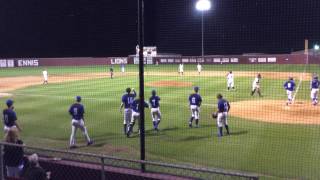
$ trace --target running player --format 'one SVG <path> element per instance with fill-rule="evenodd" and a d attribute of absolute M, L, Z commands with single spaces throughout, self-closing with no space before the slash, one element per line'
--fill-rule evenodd
<path fill-rule="evenodd" d="M 191 116 L 189 122 L 189 127 L 192 128 L 192 123 L 194 119 L 196 123 L 196 127 L 199 127 L 200 112 L 200 108 L 202 100 L 202 99 L 198 92 L 199 92 L 199 87 L 195 86 L 197 87 L 194 87 L 194 93 L 192 93 L 189 97 L 189 103 L 191 112 Z"/>
<path fill-rule="evenodd" d="M 310 87 L 311 89 L 311 97 L 312 103 L 313 105 L 317 105 L 318 103 L 318 96 L 320 83 L 318 79 L 318 76 L 316 75 L 314 75 L 313 80 L 312 79 Z"/>
<path fill-rule="evenodd" d="M 112 65 L 110 68 L 110 76 L 112 80 L 114 75 L 114 70 Z"/>
<path fill-rule="evenodd" d="M 179 66 L 179 72 L 178 70 L 179 75 L 183 75 L 184 71 L 184 67 L 183 63 L 180 63 Z"/>
<path fill-rule="evenodd" d="M 48 74 L 47 69 L 45 69 L 42 71 L 43 77 L 43 84 L 48 84 Z"/>
<path fill-rule="evenodd" d="M 131 106 L 132 112 L 131 120 L 128 132 L 127 133 L 127 137 L 131 137 L 130 136 L 133 131 L 133 128 L 135 124 L 136 120 L 140 121 L 140 113 L 139 109 L 140 99 L 136 99 L 132 102 Z M 149 106 L 145 101 L 144 103 L 144 107 L 148 108 Z M 140 126 L 139 128 L 139 134 L 140 132 Z"/>
<path fill-rule="evenodd" d="M 149 103 L 151 107 L 151 114 L 154 130 L 159 131 L 158 126 L 161 120 L 160 103 L 159 104 L 160 100 L 160 97 L 156 95 L 156 91 L 154 90 L 152 90 L 152 95 L 149 99 Z"/>
<path fill-rule="evenodd" d="M 7 107 L 8 108 L 3 110 L 3 115 L 4 131 L 5 135 L 9 130 L 17 128 L 20 132 L 21 130 L 21 129 L 17 122 L 17 117 L 15 111 L 14 112 L 13 100 L 9 99 L 6 102 Z"/>
<path fill-rule="evenodd" d="M 90 138 L 88 134 L 87 129 L 84 122 L 84 116 L 85 110 L 84 112 L 84 107 L 81 103 L 81 98 L 80 96 L 76 96 L 76 101 L 74 104 L 73 103 L 69 109 L 69 113 L 72 117 L 72 121 L 71 126 L 72 124 L 72 130 L 70 138 L 70 149 L 76 148 L 76 132 L 78 128 L 81 130 L 87 142 L 87 146 L 89 146 L 93 144 L 93 142 Z"/>
<path fill-rule="evenodd" d="M 124 123 L 123 121 L 124 127 L 123 125 L 124 134 L 127 135 L 127 130 L 128 132 L 130 122 L 131 120 L 132 112 L 131 105 L 134 100 L 136 96 L 136 92 L 135 92 L 134 88 L 127 88 L 126 91 L 126 95 L 125 93 L 122 97 L 122 102 L 120 107 L 120 111 L 122 114 L 122 109 L 124 106 Z M 130 92 L 132 91 L 133 93 Z"/>
<path fill-rule="evenodd" d="M 202 70 L 202 66 L 199 62 L 197 65 L 198 74 L 200 75 L 200 74 Z"/>
<path fill-rule="evenodd" d="M 229 129 L 227 118 L 229 110 L 230 110 L 230 105 L 228 101 L 222 98 L 224 97 L 220 94 L 217 95 L 218 102 L 217 107 L 218 105 L 217 117 L 218 135 L 218 137 L 222 137 L 223 135 L 223 126 L 224 126 L 226 130 L 228 135 L 230 134 Z"/>
<path fill-rule="evenodd" d="M 253 96 L 255 92 L 257 92 L 260 98 L 261 97 L 262 97 L 260 88 L 261 78 L 261 74 L 258 73 L 256 77 L 253 82 L 252 87 L 251 96 Z"/>
<path fill-rule="evenodd" d="M 234 89 L 234 76 L 231 70 L 227 75 L 227 88 L 228 92 L 230 89 Z"/>
<path fill-rule="evenodd" d="M 289 77 L 289 80 L 284 83 L 284 85 L 283 85 L 286 91 L 288 99 L 286 103 L 287 107 L 290 104 L 292 104 L 293 97 L 293 93 L 295 89 L 295 85 L 296 86 L 294 81 L 292 77 Z"/>

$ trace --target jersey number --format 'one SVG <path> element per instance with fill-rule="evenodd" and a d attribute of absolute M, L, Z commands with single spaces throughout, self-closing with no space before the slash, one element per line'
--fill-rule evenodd
<path fill-rule="evenodd" d="M 292 87 L 291 83 L 289 83 L 287 84 L 288 88 L 291 88 Z"/>
<path fill-rule="evenodd" d="M 9 123 L 9 119 L 7 114 L 5 115 L 4 116 L 4 120 L 5 124 L 8 124 Z"/>
<path fill-rule="evenodd" d="M 225 111 L 229 111 L 228 110 L 229 106 L 228 108 L 228 103 L 224 103 L 224 107 Z"/>
<path fill-rule="evenodd" d="M 196 102 L 196 98 L 193 97 L 191 100 L 194 105 Z"/>
<path fill-rule="evenodd" d="M 78 114 L 78 109 L 77 108 L 73 108 L 73 114 L 76 115 Z"/>
<path fill-rule="evenodd" d="M 156 105 L 156 100 L 154 98 L 152 101 L 153 106 L 155 107 Z"/>
<path fill-rule="evenodd" d="M 131 104 L 133 102 L 133 98 L 131 97 L 129 97 L 128 100 L 128 104 Z"/>

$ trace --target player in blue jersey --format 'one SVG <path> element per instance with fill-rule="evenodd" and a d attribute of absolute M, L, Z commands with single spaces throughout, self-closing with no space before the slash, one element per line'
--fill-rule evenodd
<path fill-rule="evenodd" d="M 93 142 L 90 138 L 88 134 L 87 129 L 84 122 L 84 116 L 85 110 L 84 112 L 84 107 L 81 103 L 81 98 L 80 96 L 76 96 L 76 101 L 74 104 L 73 103 L 69 109 L 69 113 L 72 117 L 72 121 L 71 126 L 72 124 L 72 130 L 70 138 L 70 149 L 76 148 L 76 142 L 75 138 L 77 129 L 79 128 L 82 132 L 87 142 L 87 144 L 88 146 L 92 144 L 93 144 Z"/>
<path fill-rule="evenodd" d="M 159 130 L 158 127 L 159 124 L 161 120 L 160 103 L 160 97 L 156 95 L 156 91 L 154 90 L 153 89 L 151 93 L 152 95 L 149 99 L 149 103 L 151 107 L 151 115 L 154 129 L 157 131 Z"/>
<path fill-rule="evenodd" d="M 320 83 L 318 79 L 318 76 L 316 75 L 315 74 L 312 80 L 310 85 L 311 93 L 311 97 L 312 103 L 313 105 L 317 105 L 318 103 L 318 96 Z"/>
<path fill-rule="evenodd" d="M 224 136 L 223 135 L 223 126 L 224 126 L 226 130 L 228 135 L 230 134 L 229 129 L 227 118 L 229 110 L 230 110 L 230 105 L 228 101 L 222 98 L 224 97 L 220 94 L 218 94 L 217 97 L 218 102 L 217 105 L 218 106 L 217 117 L 218 135 L 220 137 Z"/>
<path fill-rule="evenodd" d="M 128 132 L 127 133 L 127 137 L 131 137 L 130 136 L 133 131 L 133 128 L 135 124 L 136 120 L 140 120 L 140 113 L 139 109 L 140 99 L 136 99 L 132 102 L 131 106 L 132 112 L 131 120 Z M 144 107 L 148 108 L 149 106 L 145 101 L 144 103 Z M 140 126 L 139 128 L 139 133 L 140 131 Z"/>
<path fill-rule="evenodd" d="M 20 132 L 21 130 L 21 129 L 17 122 L 17 117 L 15 111 L 14 112 L 13 100 L 9 99 L 6 102 L 7 108 L 3 110 L 3 117 L 4 129 L 4 133 L 7 133 L 9 130 L 17 128 Z"/>
<path fill-rule="evenodd" d="M 284 88 L 286 91 L 288 98 L 287 103 L 286 101 L 286 105 L 288 105 L 292 103 L 293 97 L 293 93 L 295 90 L 295 86 L 296 86 L 294 81 L 292 77 L 289 77 L 289 80 L 285 82 L 283 86 L 284 86 Z"/>
<path fill-rule="evenodd" d="M 129 129 L 129 125 L 131 120 L 132 112 L 131 105 L 134 100 L 136 96 L 136 92 L 135 92 L 134 88 L 128 88 L 127 87 L 126 92 L 122 97 L 122 102 L 120 107 L 120 111 L 122 114 L 122 109 L 124 106 L 124 115 L 123 130 L 125 135 L 127 135 L 128 129 Z M 132 91 L 133 93 L 130 92 Z"/>
<path fill-rule="evenodd" d="M 202 101 L 202 99 L 198 92 L 199 92 L 199 87 L 195 86 L 197 87 L 194 87 L 194 93 L 192 93 L 189 97 L 189 103 L 191 112 L 191 116 L 189 122 L 189 127 L 192 128 L 192 123 L 194 119 L 196 123 L 196 127 L 199 127 L 200 112 L 200 108 Z"/>

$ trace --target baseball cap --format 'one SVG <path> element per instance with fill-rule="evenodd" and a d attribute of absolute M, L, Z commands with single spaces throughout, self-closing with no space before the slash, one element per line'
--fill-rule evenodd
<path fill-rule="evenodd" d="M 79 102 L 81 101 L 81 96 L 76 96 L 76 101 Z"/>
<path fill-rule="evenodd" d="M 195 92 L 198 92 L 199 91 L 199 87 L 197 86 L 195 86 L 194 89 Z"/>
<path fill-rule="evenodd" d="M 10 99 L 9 98 L 6 102 L 6 103 L 8 107 L 12 106 L 14 101 Z"/>

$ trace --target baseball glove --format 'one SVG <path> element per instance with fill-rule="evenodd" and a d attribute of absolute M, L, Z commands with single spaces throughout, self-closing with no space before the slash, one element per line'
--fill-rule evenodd
<path fill-rule="evenodd" d="M 215 112 L 212 113 L 212 118 L 217 118 L 217 113 Z"/>

